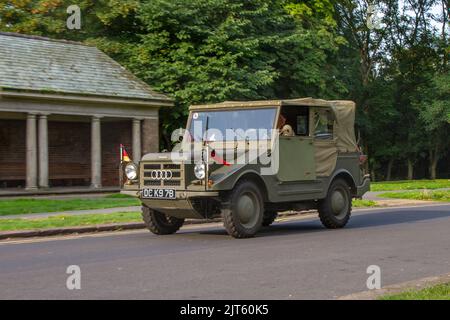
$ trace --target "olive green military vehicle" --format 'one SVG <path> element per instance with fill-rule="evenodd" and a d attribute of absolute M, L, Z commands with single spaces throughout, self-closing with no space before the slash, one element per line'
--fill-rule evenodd
<path fill-rule="evenodd" d="M 369 190 L 370 180 L 363 168 L 366 157 L 361 152 L 356 142 L 354 130 L 355 104 L 350 101 L 330 101 L 308 98 L 287 100 L 242 102 L 229 102 L 191 107 L 186 130 L 173 152 L 145 154 L 138 163 L 124 163 L 121 168 L 123 185 L 122 192 L 138 196 L 142 203 L 142 216 L 149 230 L 158 235 L 175 233 L 183 224 L 185 219 L 209 219 L 221 217 L 228 233 L 235 238 L 253 237 L 261 227 L 270 225 L 276 218 L 278 213 L 284 211 L 317 209 L 322 223 L 327 228 L 342 228 L 348 223 L 352 208 L 352 198 L 359 198 Z"/>

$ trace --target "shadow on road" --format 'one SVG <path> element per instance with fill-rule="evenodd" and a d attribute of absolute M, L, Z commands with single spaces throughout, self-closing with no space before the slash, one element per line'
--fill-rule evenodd
<path fill-rule="evenodd" d="M 401 209 L 358 214 L 353 215 L 345 229 L 349 229 L 372 228 L 376 227 L 411 223 L 436 219 L 446 218 L 450 218 L 450 206 L 444 207 L 432 207 L 405 209 Z M 288 235 L 294 233 L 303 233 L 322 232 L 325 230 L 318 218 L 312 218 L 307 220 L 289 221 L 283 221 L 273 224 L 272 226 L 261 229 L 257 236 L 271 236 Z M 217 235 L 222 236 L 226 235 L 225 229 L 208 229 L 199 231 L 188 231 L 184 233 L 192 233 L 210 235 Z"/>

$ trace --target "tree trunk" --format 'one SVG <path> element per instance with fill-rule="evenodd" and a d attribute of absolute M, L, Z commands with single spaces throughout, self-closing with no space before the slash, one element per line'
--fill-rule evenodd
<path fill-rule="evenodd" d="M 436 169 L 437 165 L 437 158 L 435 157 L 431 166 L 431 179 L 434 180 L 436 179 L 437 175 Z"/>
<path fill-rule="evenodd" d="M 372 163 L 371 170 L 367 172 L 371 175 L 370 176 L 371 181 L 375 182 L 376 180 L 376 171 L 377 165 L 376 167 L 376 163 L 373 159 Z"/>
<path fill-rule="evenodd" d="M 392 157 L 391 160 L 390 158 L 388 162 L 387 169 L 386 180 L 389 181 L 391 180 L 391 176 L 392 170 L 394 160 Z"/>
<path fill-rule="evenodd" d="M 370 171 L 370 176 L 371 182 L 375 182 L 376 180 L 376 176 L 375 171 L 373 168 L 371 172 Z"/>
<path fill-rule="evenodd" d="M 369 173 L 370 172 L 369 163 L 369 158 L 368 158 L 369 156 L 368 147 L 366 143 L 364 149 L 364 153 L 367 157 L 367 161 L 364 164 L 364 170 L 363 170 L 365 174 Z"/>
<path fill-rule="evenodd" d="M 436 169 L 437 169 L 438 158 L 437 153 L 437 148 L 434 149 L 436 150 L 430 150 L 429 154 L 430 166 L 430 176 L 432 180 L 435 180 L 437 175 Z"/>
<path fill-rule="evenodd" d="M 413 178 L 413 161 L 409 158 L 407 159 L 408 169 L 408 173 L 407 178 L 408 180 L 412 180 Z"/>

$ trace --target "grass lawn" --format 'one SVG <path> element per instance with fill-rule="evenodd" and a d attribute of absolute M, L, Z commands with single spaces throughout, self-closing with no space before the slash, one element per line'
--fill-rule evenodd
<path fill-rule="evenodd" d="M 355 207 L 373 207 L 377 206 L 377 204 L 376 202 L 372 200 L 368 200 L 354 199 L 352 202 L 352 206 Z"/>
<path fill-rule="evenodd" d="M 127 212 L 123 213 L 103 214 L 64 215 L 58 216 L 53 216 L 45 218 L 38 218 L 2 219 L 0 221 L 0 231 L 25 230 L 35 229 L 52 228 L 76 226 L 98 225 L 102 224 L 132 222 L 142 222 L 142 218 L 140 212 Z"/>
<path fill-rule="evenodd" d="M 437 201 L 450 202 L 450 190 L 438 191 L 423 190 L 421 191 L 409 191 L 403 192 L 385 193 L 378 195 L 381 197 L 404 199 L 422 200 Z"/>
<path fill-rule="evenodd" d="M 54 228 L 76 226 L 82 226 L 114 223 L 135 222 L 141 222 L 142 220 L 140 212 L 126 212 L 122 213 L 100 214 L 67 215 L 52 216 L 44 218 L 26 218 L 4 219 L 0 219 L 0 231 L 25 230 L 49 228 Z M 353 200 L 353 207 L 369 207 L 376 206 L 376 202 L 369 200 Z"/>
<path fill-rule="evenodd" d="M 416 291 L 416 290 L 407 291 L 402 293 L 398 294 L 383 296 L 379 299 L 384 300 L 450 300 L 450 283 L 442 284 Z"/>
<path fill-rule="evenodd" d="M 406 190 L 429 189 L 450 188 L 450 179 L 438 179 L 434 180 L 410 180 L 400 181 L 378 182 L 371 182 L 371 191 L 385 191 Z"/>
<path fill-rule="evenodd" d="M 22 198 L 16 199 L 0 200 L 0 216 L 34 213 L 53 212 L 76 210 L 80 210 L 101 209 L 118 207 L 137 206 L 141 204 L 138 199 L 122 194 L 114 194 L 103 197 L 80 199 L 40 199 L 36 198 L 28 199 Z"/>

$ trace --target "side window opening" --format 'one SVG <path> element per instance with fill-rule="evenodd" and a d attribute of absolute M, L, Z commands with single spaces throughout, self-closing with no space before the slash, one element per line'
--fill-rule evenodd
<path fill-rule="evenodd" d="M 309 107 L 297 106 L 283 106 L 281 110 L 280 116 L 278 122 L 277 129 L 282 130 L 284 126 L 289 126 L 294 136 L 309 136 Z"/>
<path fill-rule="evenodd" d="M 318 139 L 333 139 L 333 130 L 334 120 L 330 110 L 315 110 L 313 115 L 314 129 L 314 137 Z"/>
<path fill-rule="evenodd" d="M 304 113 L 306 114 L 297 115 L 296 120 L 296 134 L 300 136 L 308 136 L 309 134 L 309 117 L 308 113 Z"/>

